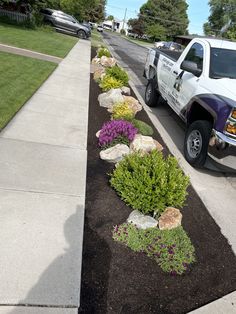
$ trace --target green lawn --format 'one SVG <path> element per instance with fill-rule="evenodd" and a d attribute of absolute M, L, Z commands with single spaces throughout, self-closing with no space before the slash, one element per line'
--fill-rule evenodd
<path fill-rule="evenodd" d="M 78 38 L 64 34 L 58 33 L 52 29 L 44 28 L 34 30 L 6 24 L 0 23 L 0 43 L 6 44 L 39 52 L 59 57 L 64 58 L 78 40 Z"/>
<path fill-rule="evenodd" d="M 0 80 L 0 130 L 8 123 L 15 114 L 23 105 L 34 93 L 47 78 L 56 67 L 57 65 L 53 63 L 15 55 L 0 52 L 0 67 L 1 71 Z"/>

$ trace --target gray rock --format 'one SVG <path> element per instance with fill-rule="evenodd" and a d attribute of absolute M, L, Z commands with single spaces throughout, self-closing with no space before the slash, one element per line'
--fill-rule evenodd
<path fill-rule="evenodd" d="M 111 89 L 111 90 L 105 93 L 100 94 L 98 98 L 99 103 L 101 107 L 110 108 L 116 103 L 123 102 L 124 98 L 122 97 L 124 97 L 121 92 L 121 89 Z"/>
<path fill-rule="evenodd" d="M 142 229 L 153 228 L 157 227 L 158 223 L 158 221 L 151 217 L 146 215 L 144 215 L 137 210 L 133 210 L 135 211 L 132 211 L 127 220 L 128 223 L 136 224 L 137 228 Z"/>

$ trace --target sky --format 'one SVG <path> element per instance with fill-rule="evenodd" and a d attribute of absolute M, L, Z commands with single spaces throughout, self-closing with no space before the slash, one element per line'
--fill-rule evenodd
<path fill-rule="evenodd" d="M 203 34 L 202 25 L 206 22 L 209 15 L 209 11 L 208 2 L 210 0 L 187 0 L 188 6 L 189 4 L 188 11 L 188 17 L 190 22 L 189 25 L 189 34 L 195 33 L 201 35 Z M 118 19 L 123 20 L 125 15 L 126 7 L 127 9 L 126 20 L 136 17 L 142 4 L 148 2 L 144 0 L 107 0 L 106 12 L 108 15 L 112 15 Z"/>

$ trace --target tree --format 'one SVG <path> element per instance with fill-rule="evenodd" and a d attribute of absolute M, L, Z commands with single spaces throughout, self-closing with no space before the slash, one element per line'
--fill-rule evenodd
<path fill-rule="evenodd" d="M 139 18 L 142 18 L 144 22 L 146 31 L 150 31 L 154 34 L 156 38 L 167 37 L 165 38 L 171 39 L 177 35 L 182 35 L 187 33 L 188 22 L 187 11 L 188 6 L 185 0 L 148 0 L 140 9 Z M 160 33 L 158 37 L 158 29 Z"/>
<path fill-rule="evenodd" d="M 132 32 L 140 36 L 142 36 L 145 32 L 145 27 L 144 22 L 142 18 L 137 18 L 135 19 L 129 19 L 127 24 L 132 28 Z"/>
<path fill-rule="evenodd" d="M 114 16 L 113 15 L 109 15 L 107 18 L 107 20 L 113 21 L 114 20 Z"/>
<path fill-rule="evenodd" d="M 146 31 L 147 35 L 154 41 L 162 41 L 166 40 L 166 31 L 164 27 L 162 25 L 158 24 L 153 24 L 148 26 L 147 25 Z"/>
<path fill-rule="evenodd" d="M 203 29 L 204 27 L 204 33 L 207 35 L 224 35 L 224 37 L 232 39 L 236 39 L 235 25 L 236 23 L 236 0 L 211 0 L 209 1 L 210 11 L 210 15 L 208 19 L 208 22 L 204 24 Z"/>

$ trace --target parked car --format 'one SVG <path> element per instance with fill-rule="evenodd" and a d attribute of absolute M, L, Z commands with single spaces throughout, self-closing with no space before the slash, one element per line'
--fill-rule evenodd
<path fill-rule="evenodd" d="M 205 165 L 207 155 L 218 164 L 218 168 L 226 168 L 236 171 L 236 55 L 236 43 L 220 39 L 204 38 L 194 38 L 182 52 L 167 50 L 151 49 L 148 53 L 144 74 L 148 81 L 145 94 L 145 100 L 148 106 L 152 107 L 156 105 L 161 96 L 168 104 L 186 124 L 186 132 L 184 142 L 184 154 L 186 159 L 192 166 L 201 167 Z"/>
<path fill-rule="evenodd" d="M 103 26 L 102 25 L 98 25 L 97 28 L 98 33 L 99 32 L 103 32 Z"/>
<path fill-rule="evenodd" d="M 91 31 L 89 28 L 82 24 L 77 21 L 74 17 L 67 14 L 61 11 L 54 10 L 50 9 L 46 8 L 48 9 L 41 9 L 41 11 L 40 11 L 43 16 L 44 22 L 49 24 L 61 31 L 64 31 L 68 33 L 76 34 L 80 38 L 85 39 L 91 36 Z"/>
<path fill-rule="evenodd" d="M 157 42 L 155 42 L 154 45 L 155 48 L 161 49 L 166 43 L 167 42 L 161 41 Z"/>

